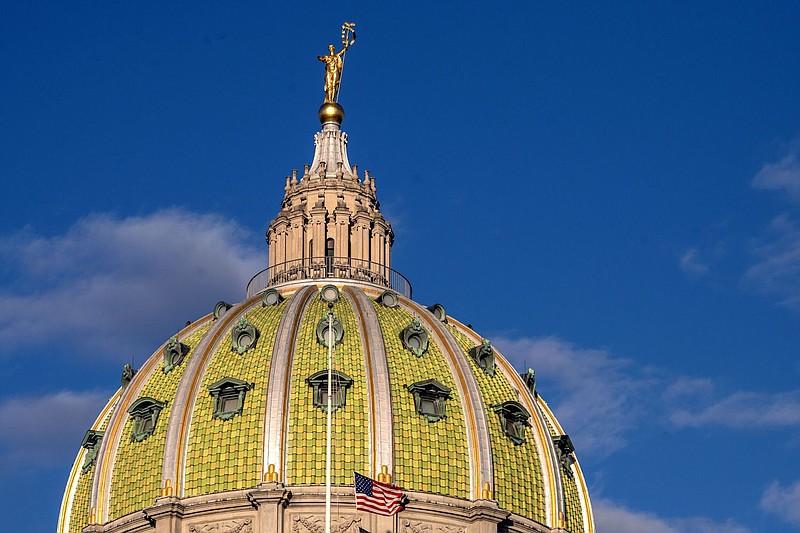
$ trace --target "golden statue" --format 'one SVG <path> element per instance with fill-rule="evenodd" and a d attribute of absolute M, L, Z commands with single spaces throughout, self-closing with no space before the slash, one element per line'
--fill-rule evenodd
<path fill-rule="evenodd" d="M 356 35 L 354 28 L 355 24 L 351 22 L 345 22 L 342 26 L 342 49 L 337 53 L 333 44 L 328 45 L 329 55 L 318 56 L 318 60 L 324 62 L 326 68 L 324 89 L 325 93 L 325 98 L 324 103 L 335 103 L 337 100 L 341 81 L 344 62 L 344 55 L 349 47 L 355 42 Z"/>

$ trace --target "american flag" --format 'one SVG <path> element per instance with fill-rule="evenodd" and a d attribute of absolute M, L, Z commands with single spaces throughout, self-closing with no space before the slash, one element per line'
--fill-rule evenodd
<path fill-rule="evenodd" d="M 391 516 L 403 509 L 402 498 L 403 500 L 403 494 L 400 488 L 388 484 L 375 481 L 354 471 L 354 479 L 357 510 L 369 512 L 382 515 Z"/>

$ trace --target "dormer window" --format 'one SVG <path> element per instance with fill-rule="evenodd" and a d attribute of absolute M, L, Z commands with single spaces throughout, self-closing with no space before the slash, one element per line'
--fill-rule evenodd
<path fill-rule="evenodd" d="M 131 437 L 131 441 L 141 442 L 154 432 L 157 422 L 160 413 L 167 404 L 149 397 L 143 397 L 138 399 L 129 407 L 128 412 L 132 419 L 133 423 L 133 427 Z"/>
<path fill-rule="evenodd" d="M 526 428 L 530 426 L 529 420 L 530 415 L 526 409 L 520 404 L 514 401 L 508 401 L 498 405 L 493 406 L 493 410 L 499 415 L 501 426 L 506 436 L 516 444 L 521 444 L 525 442 L 526 438 Z"/>
<path fill-rule="evenodd" d="M 413 394 L 416 412 L 424 417 L 431 423 L 446 418 L 446 400 L 450 398 L 450 389 L 434 379 L 427 379 L 407 386 L 407 390 Z"/>
<path fill-rule="evenodd" d="M 254 386 L 254 384 L 230 377 L 224 377 L 208 387 L 209 392 L 214 399 L 214 405 L 213 418 L 218 418 L 224 420 L 228 420 L 242 413 L 245 399 L 247 391 L 251 390 Z"/>
<path fill-rule="evenodd" d="M 81 446 L 87 450 L 81 472 L 86 473 L 94 466 L 100 447 L 104 432 L 100 431 L 88 430 L 85 435 L 81 444 Z"/>
<path fill-rule="evenodd" d="M 328 398 L 328 370 L 322 370 L 314 374 L 306 379 L 306 383 L 313 389 L 312 396 L 313 406 L 327 412 Z M 347 389 L 353 385 L 353 379 L 341 372 L 334 370 L 331 373 L 332 377 L 331 388 L 331 398 L 332 412 L 346 405 L 346 395 Z"/>
<path fill-rule="evenodd" d="M 553 441 L 561 465 L 564 469 L 564 471 L 571 475 L 571 467 L 574 461 L 573 454 L 575 450 L 570 438 L 568 435 L 560 435 L 552 437 Z"/>

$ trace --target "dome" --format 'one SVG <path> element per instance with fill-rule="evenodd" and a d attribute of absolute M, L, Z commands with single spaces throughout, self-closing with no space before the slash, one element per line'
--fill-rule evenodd
<path fill-rule="evenodd" d="M 490 342 L 437 304 L 426 306 L 413 300 L 411 283 L 389 266 L 393 232 L 380 212 L 374 177 L 348 162 L 346 134 L 340 130 L 340 121 L 327 120 L 315 137 L 314 161 L 286 179 L 280 210 L 266 232 L 270 264 L 250 281 L 243 300 L 234 304 L 219 301 L 207 315 L 191 322 L 155 350 L 139 369 L 123 368 L 122 384 L 85 434 L 67 484 L 58 525 L 59 533 L 138 531 L 158 526 L 157 531 L 243 533 L 255 531 L 320 532 L 326 485 L 326 423 L 330 406 L 332 425 L 331 487 L 336 532 L 394 532 L 595 531 L 589 497 L 570 439 L 537 391 L 534 371 L 518 372 Z M 354 509 L 353 472 L 401 487 L 408 500 L 398 517 L 383 517 Z"/>

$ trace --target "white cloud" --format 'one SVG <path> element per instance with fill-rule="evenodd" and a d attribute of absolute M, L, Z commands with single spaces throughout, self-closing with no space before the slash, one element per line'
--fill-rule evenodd
<path fill-rule="evenodd" d="M 746 391 L 738 391 L 721 398 L 712 400 L 693 401 L 696 405 L 689 407 L 676 407 L 670 416 L 671 422 L 679 427 L 721 426 L 739 429 L 752 429 L 770 427 L 800 426 L 800 390 L 786 393 L 761 393 Z"/>
<path fill-rule="evenodd" d="M 729 533 L 748 533 L 749 529 L 729 520 L 721 523 L 702 517 L 663 518 L 651 513 L 631 510 L 606 499 L 594 498 L 592 502 L 597 530 L 601 532 L 628 533 L 682 533 L 688 531 L 696 533 L 715 533 L 722 531 Z"/>
<path fill-rule="evenodd" d="M 752 253 L 758 258 L 757 262 L 745 272 L 744 279 L 745 286 L 762 293 L 777 296 L 783 305 L 794 308 L 800 308 L 800 226 L 785 213 L 773 219 L 769 227 L 769 235 L 753 243 Z"/>
<path fill-rule="evenodd" d="M 800 525 L 800 481 L 786 487 L 775 481 L 765 489 L 760 502 L 760 509 L 776 515 L 785 521 L 793 524 Z"/>
<path fill-rule="evenodd" d="M 800 159 L 797 158 L 800 151 L 800 141 L 794 141 L 791 145 L 789 151 L 785 157 L 774 163 L 765 164 L 756 175 L 752 182 L 753 187 L 760 189 L 785 191 L 790 198 L 795 201 L 800 201 Z"/>
<path fill-rule="evenodd" d="M 243 243 L 255 240 L 235 222 L 213 215 L 204 215 L 173 209 L 145 216 L 120 219 L 107 214 L 94 215 L 79 221 L 63 235 L 47 238 L 25 231 L 0 239 L 0 256 L 12 280 L 0 289 L 0 343 L 5 351 L 23 345 L 33 345 L 64 341 L 80 348 L 117 355 L 133 351 L 137 355 L 152 348 L 154 335 L 168 335 L 180 328 L 186 320 L 193 320 L 211 310 L 215 302 L 221 299 L 237 301 L 243 298 L 246 284 L 251 276 L 266 266 L 266 247 L 257 249 Z"/>
<path fill-rule="evenodd" d="M 687 274 L 697 276 L 701 276 L 707 274 L 709 271 L 709 266 L 700 259 L 698 248 L 690 248 L 683 251 L 679 260 L 679 266 L 682 271 Z"/>
<path fill-rule="evenodd" d="M 627 431 L 634 427 L 645 413 L 642 399 L 652 384 L 654 379 L 644 376 L 640 368 L 629 361 L 613 357 L 604 350 L 582 349 L 559 339 L 551 337 L 538 339 L 495 339 L 496 346 L 520 368 L 524 362 L 530 362 L 539 377 L 540 390 L 546 389 L 549 400 L 554 403 L 554 410 L 577 446 L 584 453 L 593 452 L 604 455 L 625 447 Z"/>
<path fill-rule="evenodd" d="M 0 463 L 4 470 L 17 468 L 62 465 L 72 460 L 80 448 L 80 440 L 108 399 L 106 395 L 96 392 L 79 392 L 64 391 L 43 396 L 15 397 L 6 398 L 0 402 Z"/>

